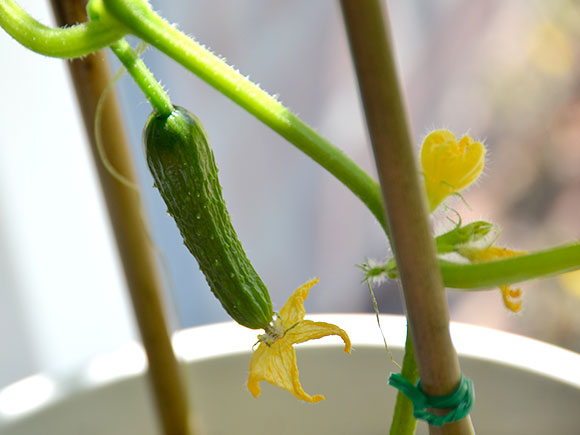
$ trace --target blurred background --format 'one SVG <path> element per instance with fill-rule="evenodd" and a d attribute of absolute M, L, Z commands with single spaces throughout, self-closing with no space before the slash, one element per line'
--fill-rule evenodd
<path fill-rule="evenodd" d="M 490 153 L 483 177 L 464 194 L 467 204 L 451 200 L 466 222 L 482 218 L 497 223 L 503 229 L 498 244 L 515 249 L 534 250 L 579 238 L 580 227 L 580 4 L 571 0 L 522 0 L 473 2 L 468 0 L 393 0 L 388 2 L 402 79 L 417 145 L 429 131 L 442 127 L 486 141 Z M 36 372 L 70 372 L 100 353 L 111 351 L 137 335 L 121 272 L 65 62 L 28 52 L 1 30 L 0 115 L 0 387 Z M 371 312 L 373 307 L 357 265 L 369 258 L 380 260 L 389 255 L 384 234 L 369 212 L 346 188 L 271 130 L 164 55 L 151 48 L 144 55 L 145 61 L 169 92 L 174 103 L 188 108 L 203 121 L 215 151 L 225 198 L 238 234 L 254 265 L 270 289 L 275 307 L 281 307 L 294 288 L 316 275 L 320 280 L 306 303 L 307 312 Z M 334 0 L 170 1 L 151 1 L 160 14 L 209 47 L 272 94 L 371 173 L 375 172 L 338 5 Z M 151 107 L 129 77 L 124 77 L 117 86 L 132 143 L 153 240 L 162 253 L 167 303 L 174 329 L 228 320 L 187 251 L 147 172 L 141 146 L 141 132 Z M 580 351 L 580 275 L 572 273 L 562 278 L 523 283 L 524 309 L 516 316 L 506 310 L 498 290 L 467 293 L 449 291 L 451 319 L 516 332 Z M 403 313 L 398 284 L 389 281 L 374 290 L 382 313 Z M 20 0 L 21 6 L 43 23 L 54 23 L 48 2 Z M 433 219 L 434 229 L 445 227 L 446 213 L 438 212 Z"/>

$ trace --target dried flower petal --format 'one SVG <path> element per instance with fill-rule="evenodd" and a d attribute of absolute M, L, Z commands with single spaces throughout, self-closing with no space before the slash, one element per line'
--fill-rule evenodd
<path fill-rule="evenodd" d="M 333 324 L 304 320 L 305 312 L 303 304 L 308 295 L 310 288 L 317 283 L 319 279 L 313 279 L 296 290 L 283 307 L 278 318 L 273 319 L 272 328 L 259 337 L 260 342 L 259 347 L 255 350 L 250 363 L 250 373 L 248 381 L 248 388 L 253 397 L 259 397 L 261 390 L 258 383 L 264 380 L 288 391 L 295 395 L 299 399 L 314 403 L 324 399 L 322 395 L 311 396 L 303 390 L 299 380 L 299 372 L 297 367 L 295 350 L 292 345 L 330 335 L 339 335 L 345 343 L 345 352 L 350 354 L 351 344 L 347 333 Z"/>
<path fill-rule="evenodd" d="M 462 255 L 474 263 L 478 263 L 525 254 L 527 251 L 516 251 L 495 246 L 491 246 L 487 248 L 479 250 L 473 249 L 467 249 L 460 251 L 461 255 Z M 514 312 L 519 312 L 522 307 L 522 300 L 521 302 L 522 292 L 520 288 L 513 289 L 508 285 L 501 285 L 500 288 L 504 303 L 508 309 Z"/>

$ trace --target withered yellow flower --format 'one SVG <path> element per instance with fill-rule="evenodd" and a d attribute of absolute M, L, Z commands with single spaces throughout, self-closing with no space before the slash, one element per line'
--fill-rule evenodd
<path fill-rule="evenodd" d="M 253 353 L 250 364 L 250 372 L 248 382 L 248 388 L 253 397 L 258 397 L 261 391 L 259 382 L 264 380 L 290 392 L 299 399 L 314 403 L 324 399 L 323 395 L 310 395 L 303 390 L 299 380 L 299 372 L 297 367 L 295 350 L 292 345 L 330 335 L 337 335 L 341 337 L 345 344 L 344 352 L 350 353 L 351 345 L 350 340 L 345 331 L 332 324 L 305 320 L 304 300 L 308 297 L 309 289 L 317 283 L 319 279 L 313 279 L 300 287 L 294 292 L 266 330 L 265 334 L 259 336 L 259 346 Z"/>
<path fill-rule="evenodd" d="M 487 248 L 479 250 L 470 250 L 461 251 L 459 253 L 474 263 L 479 263 L 503 258 L 507 258 L 528 253 L 525 251 L 516 251 L 495 246 L 491 246 Z M 501 285 L 500 288 L 504 303 L 512 312 L 519 312 L 522 307 L 522 300 L 521 302 L 522 292 L 520 288 L 513 289 L 508 285 Z"/>
<path fill-rule="evenodd" d="M 464 189 L 474 182 L 480 175 L 484 167 L 486 150 L 481 142 L 474 142 L 470 136 L 463 136 L 458 142 L 455 135 L 446 130 L 440 129 L 432 132 L 424 140 L 421 152 L 421 161 L 430 211 L 434 211 L 441 202 L 448 196 Z"/>

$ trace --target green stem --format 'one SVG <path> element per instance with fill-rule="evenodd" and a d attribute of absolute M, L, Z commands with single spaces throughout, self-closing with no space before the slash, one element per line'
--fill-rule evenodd
<path fill-rule="evenodd" d="M 386 232 L 386 226 L 380 189 L 378 183 L 340 150 L 316 132 L 274 98 L 208 50 L 174 27 L 153 11 L 146 2 L 125 0 L 104 0 L 107 10 L 139 37 L 159 49 L 252 114 L 317 162 L 331 173 L 354 193 L 371 211 Z"/>
<path fill-rule="evenodd" d="M 382 204 L 380 189 L 378 183 L 340 150 L 320 135 L 275 99 L 208 50 L 172 26 L 152 10 L 145 0 L 104 0 L 108 9 L 104 9 L 103 0 L 91 0 L 88 5 L 92 21 L 67 28 L 51 28 L 43 25 L 29 15 L 13 0 L 0 0 L 0 25 L 21 44 L 38 53 L 54 57 L 71 58 L 84 56 L 114 43 L 130 31 L 168 55 L 251 113 L 325 168 L 354 193 L 370 210 L 388 235 Z M 151 101 L 157 110 L 164 107 L 163 98 L 154 97 Z M 128 29 L 110 14 L 109 10 L 122 21 L 130 24 Z M 151 96 L 150 90 L 144 90 L 147 96 Z"/>
<path fill-rule="evenodd" d="M 534 279 L 563 273 L 580 268 L 580 242 L 545 250 L 503 259 L 475 264 L 461 264 L 440 260 L 440 266 L 445 286 L 460 289 L 482 289 Z"/>
<path fill-rule="evenodd" d="M 168 117 L 173 111 L 173 106 L 170 99 L 153 75 L 125 39 L 122 38 L 110 45 L 111 49 L 123 64 L 129 73 L 148 99 L 156 112 L 163 117 Z"/>
<path fill-rule="evenodd" d="M 75 58 L 90 54 L 109 45 L 124 36 L 128 31 L 121 25 L 117 24 L 113 25 L 106 21 L 100 21 L 84 23 L 65 28 L 54 28 L 46 26 L 37 21 L 27 13 L 13 0 L 0 0 L 0 26 L 9 34 L 21 44 L 33 51 L 47 56 L 63 58 Z"/>
<path fill-rule="evenodd" d="M 399 391 L 397 395 L 390 432 L 390 435 L 414 435 L 417 422 L 413 415 L 413 407 L 412 403 L 405 394 Z M 407 334 L 405 346 L 405 352 L 402 366 L 401 375 L 411 383 L 415 384 L 419 377 L 418 367 L 415 358 L 413 343 L 409 328 L 407 328 Z"/>

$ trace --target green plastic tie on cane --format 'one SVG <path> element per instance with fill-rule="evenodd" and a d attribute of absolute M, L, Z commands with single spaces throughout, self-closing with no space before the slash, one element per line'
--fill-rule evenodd
<path fill-rule="evenodd" d="M 415 385 L 412 384 L 401 375 L 396 373 L 391 373 L 388 383 L 406 395 L 411 401 L 413 405 L 413 414 L 416 419 L 424 420 L 433 426 L 439 427 L 445 424 L 461 420 L 469 414 L 473 406 L 475 397 L 472 381 L 462 375 L 455 391 L 449 394 L 440 396 L 428 396 L 421 388 L 419 379 Z M 429 408 L 434 409 L 449 409 L 450 411 L 445 415 L 436 415 L 428 411 Z"/>

